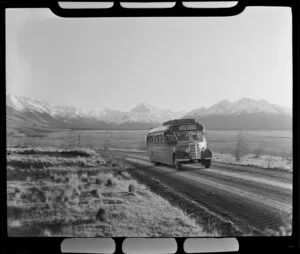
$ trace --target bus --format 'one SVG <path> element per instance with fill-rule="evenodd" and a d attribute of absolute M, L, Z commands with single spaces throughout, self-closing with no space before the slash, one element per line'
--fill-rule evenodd
<path fill-rule="evenodd" d="M 181 169 L 183 163 L 190 163 L 199 162 L 207 168 L 211 167 L 212 152 L 207 146 L 205 135 L 205 130 L 203 125 L 193 119 L 175 119 L 163 123 L 163 126 L 151 129 L 147 132 L 147 154 L 151 162 L 156 165 L 160 164 L 164 164 L 173 166 L 177 169 Z"/>

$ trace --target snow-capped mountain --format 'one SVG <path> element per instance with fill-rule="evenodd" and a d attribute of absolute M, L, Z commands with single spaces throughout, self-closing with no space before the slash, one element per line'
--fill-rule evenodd
<path fill-rule="evenodd" d="M 8 94 L 6 97 L 6 105 L 11 107 L 15 109 L 16 110 L 23 112 L 33 112 L 46 113 L 53 117 L 56 117 L 61 116 L 59 117 L 73 118 L 84 117 L 88 115 L 88 112 L 85 111 L 81 109 L 78 109 L 72 106 L 65 106 L 67 105 L 60 106 L 54 105 L 51 103 L 47 101 L 41 101 L 32 99 L 28 97 L 16 96 L 17 95 Z"/>
<path fill-rule="evenodd" d="M 274 104 L 269 103 L 264 100 L 255 100 L 248 98 L 243 98 L 234 102 L 223 100 L 208 108 L 204 107 L 199 108 L 186 113 L 182 111 L 178 112 L 174 112 L 154 107 L 146 103 L 141 103 L 134 107 L 128 112 L 109 109 L 97 110 L 84 110 L 76 108 L 73 106 L 58 106 L 46 101 L 40 101 L 25 97 L 8 94 L 6 98 L 7 112 L 7 125 L 9 129 L 14 129 L 31 128 L 46 128 L 50 129 L 55 128 L 92 129 L 147 129 L 161 125 L 165 121 L 178 118 L 194 118 L 204 124 L 207 129 L 236 130 L 235 129 L 261 130 L 272 129 L 284 130 L 292 128 L 292 113 L 291 109 Z"/>
<path fill-rule="evenodd" d="M 193 117 L 195 116 L 216 115 L 228 115 L 251 114 L 270 114 L 287 115 L 291 116 L 293 112 L 289 108 L 277 105 L 278 104 L 272 104 L 264 100 L 255 100 L 248 98 L 243 98 L 234 102 L 230 102 L 229 100 L 223 100 L 217 103 L 212 106 L 207 108 L 203 107 L 188 112 L 185 116 L 189 116 Z"/>
<path fill-rule="evenodd" d="M 194 118 L 204 123 L 208 129 L 213 129 L 231 130 L 238 129 L 256 130 L 269 129 L 292 129 L 292 110 L 286 107 L 275 104 L 272 104 L 264 100 L 255 100 L 248 98 L 243 98 L 232 103 L 228 100 L 223 100 L 207 108 L 203 107 L 193 110 L 184 115 L 184 118 Z"/>
<path fill-rule="evenodd" d="M 152 106 L 147 103 L 141 103 L 139 104 L 133 108 L 122 117 L 118 123 L 129 122 L 134 122 L 139 121 L 151 123 L 153 122 L 157 123 L 161 123 L 169 119 L 169 120 L 182 117 L 185 113 L 184 111 L 174 112 L 167 110 L 162 109 L 155 107 Z"/>
<path fill-rule="evenodd" d="M 145 129 L 159 125 L 164 121 L 182 117 L 186 112 L 174 112 L 157 108 L 145 103 L 139 104 L 128 112 L 119 111 L 106 108 L 102 110 L 84 110 L 76 108 L 73 106 L 62 105 L 62 106 L 55 105 L 49 102 L 36 100 L 30 98 L 8 94 L 6 97 L 7 113 L 8 119 L 18 119 L 18 122 L 34 122 L 35 126 L 44 125 L 48 125 L 49 127 L 70 128 L 114 129 L 116 128 L 128 129 Z"/>

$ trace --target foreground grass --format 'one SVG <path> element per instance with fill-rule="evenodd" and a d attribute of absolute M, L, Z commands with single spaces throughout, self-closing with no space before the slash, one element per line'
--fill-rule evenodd
<path fill-rule="evenodd" d="M 8 210 L 8 232 L 10 236 L 83 236 L 87 237 L 102 236 L 206 236 L 210 235 L 202 229 L 203 228 L 181 210 L 172 206 L 165 200 L 131 178 L 123 164 L 118 164 L 113 167 L 108 165 L 105 160 L 92 151 L 88 154 L 74 151 L 58 151 L 54 149 L 31 149 L 8 151 L 7 192 Z"/>

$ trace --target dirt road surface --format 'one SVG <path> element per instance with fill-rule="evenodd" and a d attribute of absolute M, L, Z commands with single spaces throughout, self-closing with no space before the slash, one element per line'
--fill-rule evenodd
<path fill-rule="evenodd" d="M 285 226 L 292 213 L 292 174 L 284 171 L 259 168 L 235 165 L 231 165 L 213 162 L 211 168 L 206 169 L 200 164 L 185 164 L 180 171 L 165 165 L 154 166 L 143 153 L 118 151 L 114 153 L 122 156 L 126 155 L 126 161 L 132 165 L 132 173 L 144 180 L 145 183 L 156 182 L 165 187 L 171 195 L 170 199 L 174 199 L 174 195 L 178 195 L 177 200 L 182 200 L 182 203 L 187 200 L 195 206 L 191 211 L 195 214 L 203 214 L 203 210 L 224 221 L 232 225 L 236 231 L 224 230 L 226 235 L 228 232 L 255 235 L 265 235 L 268 228 L 277 231 L 280 227 Z"/>

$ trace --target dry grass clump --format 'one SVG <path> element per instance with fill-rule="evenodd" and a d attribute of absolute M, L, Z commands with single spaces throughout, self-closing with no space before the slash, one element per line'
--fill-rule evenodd
<path fill-rule="evenodd" d="M 47 237 L 51 237 L 52 235 L 49 229 L 45 229 L 42 233 L 42 236 Z"/>
<path fill-rule="evenodd" d="M 132 193 L 135 191 L 135 185 L 131 184 L 128 186 L 128 190 L 131 194 Z"/>
<path fill-rule="evenodd" d="M 79 179 L 81 178 L 77 175 L 79 174 L 70 174 L 67 176 L 68 182 L 68 184 L 74 187 L 74 188 L 78 188 L 82 183 L 82 179 Z"/>
<path fill-rule="evenodd" d="M 106 185 L 106 186 L 111 187 L 115 187 L 117 184 L 115 180 L 112 180 L 114 179 L 109 177 L 107 180 Z"/>
<path fill-rule="evenodd" d="M 97 212 L 96 215 L 96 220 L 101 221 L 103 222 L 107 220 L 107 210 L 105 208 L 101 207 L 100 207 Z"/>
<path fill-rule="evenodd" d="M 123 172 L 121 172 L 122 177 L 124 177 L 126 179 L 130 179 L 131 177 L 129 173 L 125 171 Z"/>
<path fill-rule="evenodd" d="M 8 227 L 14 228 L 19 227 L 23 226 L 22 225 L 22 224 L 20 220 L 21 219 L 13 219 L 9 218 L 7 222 Z"/>
<path fill-rule="evenodd" d="M 103 180 L 97 177 L 95 180 L 95 184 L 100 185 L 103 183 Z"/>
<path fill-rule="evenodd" d="M 78 191 L 80 192 L 84 189 L 83 188 L 82 184 L 81 184 L 77 186 Z"/>
<path fill-rule="evenodd" d="M 63 191 L 62 200 L 64 202 L 68 202 L 71 198 L 73 194 L 73 188 L 70 186 L 69 186 Z"/>
<path fill-rule="evenodd" d="M 44 191 L 40 190 L 39 188 L 33 187 L 29 189 L 29 193 L 31 194 L 31 202 L 46 202 L 46 197 Z"/>
<path fill-rule="evenodd" d="M 21 192 L 20 188 L 19 187 L 15 187 L 14 190 L 15 195 L 16 194 Z"/>
<path fill-rule="evenodd" d="M 81 181 L 85 183 L 88 183 L 88 178 L 87 177 L 83 177 L 82 179 L 81 177 Z"/>
<path fill-rule="evenodd" d="M 95 189 L 91 190 L 92 197 L 93 196 L 97 198 L 100 198 L 101 194 L 100 190 L 98 189 Z"/>
<path fill-rule="evenodd" d="M 86 183 L 88 182 L 88 177 L 87 173 L 84 173 L 80 175 L 81 182 Z"/>

